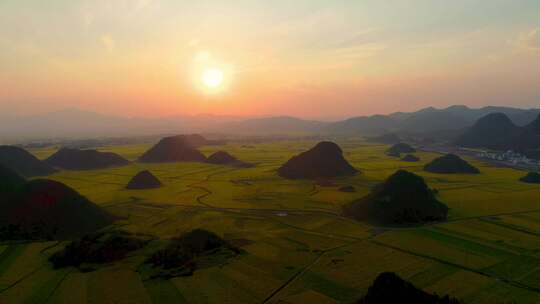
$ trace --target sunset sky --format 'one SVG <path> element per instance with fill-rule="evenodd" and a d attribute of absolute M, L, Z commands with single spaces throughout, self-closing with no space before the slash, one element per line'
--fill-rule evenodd
<path fill-rule="evenodd" d="M 265 1 L 243 0 L 217 1 L 149 0 L 0 0 L 0 112 L 26 115 L 72 108 L 124 116 L 165 116 L 181 114 L 288 115 L 310 118 L 328 118 L 412 110 L 427 106 L 441 107 L 453 104 L 540 107 L 540 1 L 536 0 L 335 0 L 281 0 Z"/>

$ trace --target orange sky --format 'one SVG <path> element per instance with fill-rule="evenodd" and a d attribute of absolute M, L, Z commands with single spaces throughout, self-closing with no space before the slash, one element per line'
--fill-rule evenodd
<path fill-rule="evenodd" d="M 73 108 L 124 116 L 157 116 L 204 113 L 242 115 L 290 115 L 312 118 L 335 118 L 366 114 L 413 110 L 427 106 L 444 106 L 454 104 L 535 107 L 540 106 L 540 3 L 536 1 L 440 1 L 404 0 L 385 3 L 378 1 L 238 1 L 232 2 L 219 1 L 125 0 L 111 1 L 56 0 L 46 4 L 41 1 L 4 0 L 0 4 L 0 107 L 3 113 L 31 114 Z M 216 93 L 201 85 L 201 72 L 214 66 L 224 71 L 224 83 Z"/>

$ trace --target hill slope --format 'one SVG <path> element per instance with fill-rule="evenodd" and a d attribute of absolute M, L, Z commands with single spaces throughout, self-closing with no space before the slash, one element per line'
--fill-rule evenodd
<path fill-rule="evenodd" d="M 41 161 L 27 151 L 21 148 L 13 146 L 7 146 L 3 145 L 5 146 L 0 146 L 0 165 L 7 167 L 19 174 L 25 177 L 45 176 L 56 172 L 56 170 L 47 164 Z"/>
<path fill-rule="evenodd" d="M 12 195 L 10 200 L 0 205 L 0 238 L 7 239 L 63 239 L 81 236 L 98 230 L 112 223 L 113 217 L 72 189 L 61 183 L 51 180 L 39 179 L 27 182 L 16 193 Z"/>
<path fill-rule="evenodd" d="M 26 182 L 24 178 L 20 176 L 14 171 L 6 167 L 0 165 L 0 202 L 4 202 L 8 200 L 8 196 L 10 196 L 22 188 Z"/>

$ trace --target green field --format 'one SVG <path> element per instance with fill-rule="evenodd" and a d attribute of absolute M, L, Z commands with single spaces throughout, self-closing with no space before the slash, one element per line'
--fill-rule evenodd
<path fill-rule="evenodd" d="M 524 173 L 513 169 L 496 167 L 468 159 L 483 172 L 478 175 L 440 175 L 423 172 L 422 166 L 438 154 L 418 152 L 421 163 L 408 163 L 384 155 L 385 146 L 355 141 L 339 142 L 347 159 L 363 173 L 351 178 L 335 180 L 332 187 L 321 187 L 309 181 L 288 181 L 277 176 L 276 169 L 290 157 L 313 146 L 314 142 L 291 142 L 261 144 L 214 146 L 202 148 L 206 155 L 224 149 L 242 160 L 258 164 L 252 168 L 236 168 L 198 163 L 152 164 L 134 163 L 126 167 L 91 171 L 62 171 L 50 177 L 68 185 L 122 219 L 115 224 L 125 230 L 150 234 L 163 239 L 171 238 L 194 228 L 208 229 L 230 240 L 249 240 L 243 248 L 247 252 L 222 265 L 199 270 L 191 277 L 181 277 L 168 280 L 143 280 L 136 269 L 152 250 L 152 244 L 122 261 L 85 273 L 73 269 L 53 270 L 46 258 L 66 244 L 60 242 L 32 243 L 8 243 L 0 245 L 0 303 L 350 303 L 361 296 L 381 271 L 393 271 L 428 291 L 452 295 L 471 303 L 540 303 L 540 187 L 517 181 Z M 451 208 L 448 222 L 416 228 L 384 228 L 353 221 L 340 215 L 341 206 L 366 194 L 398 168 L 404 168 L 423 176 L 431 187 L 440 190 L 439 199 Z M 166 186 L 160 189 L 143 191 L 124 190 L 132 175 L 143 169 L 150 169 Z M 101 150 L 116 152 L 134 161 L 148 146 L 112 146 Z M 336 189 L 343 185 L 355 185 L 357 193 L 342 193 Z M 54 150 L 32 151 L 40 158 L 48 157 Z"/>

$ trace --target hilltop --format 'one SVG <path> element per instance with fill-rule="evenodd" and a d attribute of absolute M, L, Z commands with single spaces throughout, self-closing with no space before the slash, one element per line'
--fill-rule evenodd
<path fill-rule="evenodd" d="M 203 146 L 212 145 L 224 144 L 226 142 L 219 140 L 210 140 L 206 138 L 199 134 L 182 134 L 184 135 L 179 135 L 175 136 L 176 139 L 180 139 L 182 140 L 189 145 L 196 148 Z"/>
<path fill-rule="evenodd" d="M 433 173 L 450 174 L 477 174 L 481 172 L 475 167 L 471 165 L 466 161 L 462 159 L 458 156 L 454 154 L 448 154 L 435 159 L 431 162 L 425 165 L 424 168 L 425 171 Z"/>
<path fill-rule="evenodd" d="M 497 149 L 507 149 L 510 145 L 512 137 L 519 135 L 521 131 L 521 128 L 517 126 L 503 113 L 493 113 L 481 118 L 470 128 L 462 135 L 458 139 L 456 142 L 457 145 L 465 147 L 479 147 Z"/>
<path fill-rule="evenodd" d="M 192 145 L 194 143 L 183 135 L 162 138 L 159 142 L 143 154 L 139 159 L 140 162 L 146 162 L 150 163 L 157 162 L 202 162 L 206 161 L 206 157 Z"/>
<path fill-rule="evenodd" d="M 109 152 L 102 152 L 95 150 L 84 150 L 69 148 L 62 148 L 45 160 L 46 163 L 52 166 L 69 170 L 89 170 L 123 166 L 129 164 L 129 161 L 117 154 Z"/>
<path fill-rule="evenodd" d="M 293 179 L 309 179 L 330 178 L 342 176 L 348 176 L 356 174 L 359 171 L 352 167 L 343 156 L 343 152 L 339 146 L 332 142 L 320 142 L 311 149 L 307 151 L 295 156 L 290 159 L 278 169 L 278 174 L 284 178 Z"/>
<path fill-rule="evenodd" d="M 253 165 L 246 162 L 239 160 L 238 159 L 227 152 L 223 151 L 217 151 L 208 157 L 206 162 L 211 164 L 222 165 L 228 165 L 238 167 L 252 167 Z"/>
<path fill-rule="evenodd" d="M 46 176 L 57 172 L 54 168 L 43 162 L 27 151 L 21 148 L 13 146 L 0 146 L 0 165 L 7 167 L 26 178 L 38 176 Z"/>
<path fill-rule="evenodd" d="M 162 184 L 159 179 L 155 176 L 148 170 L 144 170 L 136 174 L 128 183 L 125 189 L 134 190 L 146 189 L 150 189 L 161 188 Z"/>

